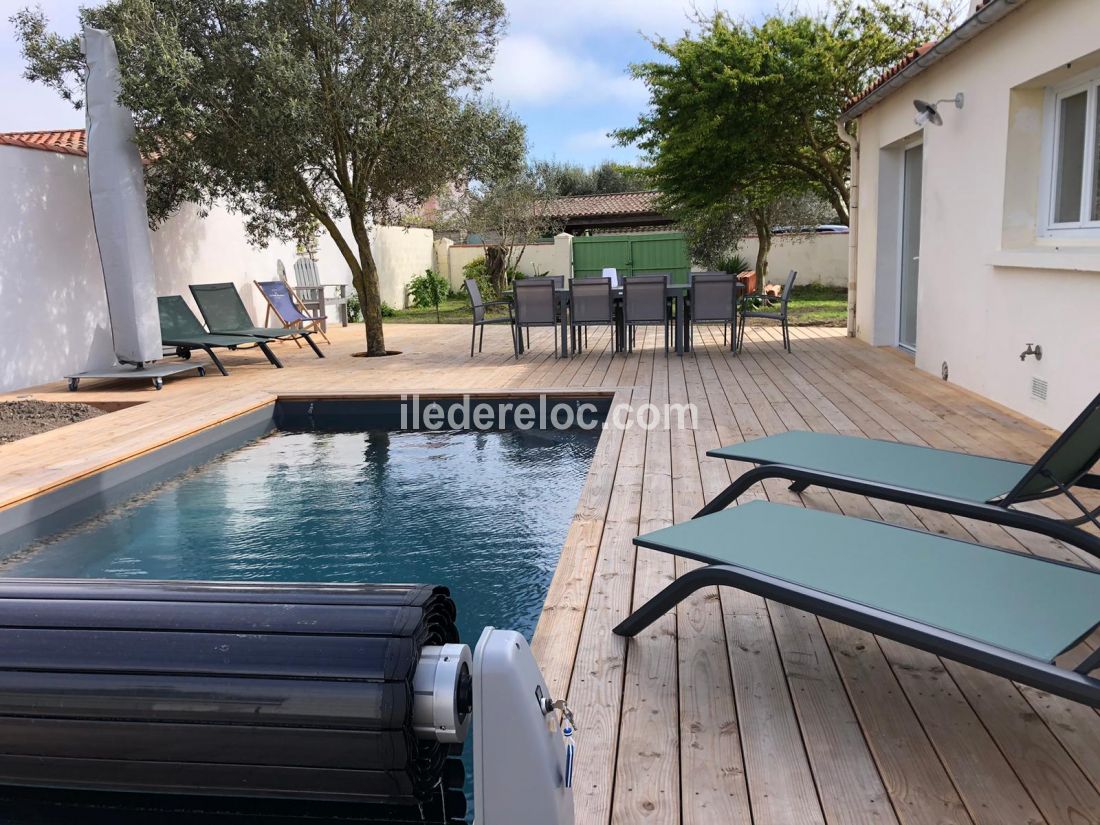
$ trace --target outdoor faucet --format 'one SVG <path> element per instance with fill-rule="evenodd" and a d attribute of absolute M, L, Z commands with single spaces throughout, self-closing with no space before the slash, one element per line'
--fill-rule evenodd
<path fill-rule="evenodd" d="M 1031 355 L 1035 356 L 1036 360 L 1042 360 L 1042 349 L 1041 345 L 1031 344 L 1033 343 L 1026 343 L 1026 348 L 1019 356 L 1021 361 L 1025 361 L 1027 357 Z"/>

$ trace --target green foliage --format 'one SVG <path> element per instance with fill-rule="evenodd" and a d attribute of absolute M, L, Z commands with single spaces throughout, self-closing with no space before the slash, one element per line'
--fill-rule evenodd
<path fill-rule="evenodd" d="M 397 317 L 397 310 L 384 301 L 381 304 L 381 315 L 385 318 Z"/>
<path fill-rule="evenodd" d="M 354 292 L 347 297 L 347 307 L 348 321 L 351 323 L 360 323 L 363 319 L 361 305 L 358 295 Z M 385 303 L 381 304 L 385 309 Z M 383 316 L 386 314 L 383 311 Z"/>
<path fill-rule="evenodd" d="M 834 0 L 825 15 L 814 17 L 796 13 L 778 13 L 758 23 L 736 21 L 721 12 L 700 21 L 699 31 L 674 42 L 659 39 L 654 44 L 663 59 L 634 66 L 632 72 L 648 86 L 651 105 L 635 126 L 615 133 L 621 144 L 637 143 L 648 155 L 649 173 L 661 194 L 661 208 L 685 224 L 699 245 L 715 253 L 725 243 L 750 229 L 762 239 L 759 269 L 765 269 L 771 226 L 811 222 L 792 218 L 810 203 L 828 202 L 837 222 L 848 223 L 849 148 L 837 133 L 836 122 L 846 102 L 870 80 L 919 45 L 942 35 L 951 24 L 957 0 Z"/>
<path fill-rule="evenodd" d="M 719 262 L 719 270 L 727 273 L 738 274 L 752 270 L 752 266 L 746 258 L 739 254 L 734 254 L 726 257 Z"/>
<path fill-rule="evenodd" d="M 560 196 L 572 196 L 633 191 L 651 188 L 646 171 L 639 167 L 607 161 L 593 167 L 587 167 L 577 164 L 555 161 L 539 161 L 534 164 L 536 172 L 549 190 Z"/>
<path fill-rule="evenodd" d="M 490 279 L 485 257 L 481 256 L 467 263 L 463 268 L 463 279 L 472 279 L 476 281 L 483 300 L 487 301 L 496 299 L 497 293 Z"/>
<path fill-rule="evenodd" d="M 151 221 L 158 224 L 189 200 L 206 208 L 218 200 L 244 216 L 251 239 L 260 245 L 273 237 L 299 239 L 315 220 L 330 234 L 349 266 L 365 317 L 368 353 L 384 353 L 377 274 L 367 229 L 368 217 L 383 223 L 457 181 L 494 179 L 519 168 L 525 151 L 524 128 L 508 113 L 481 93 L 506 21 L 503 0 L 266 0 L 114 0 L 80 10 L 81 22 L 113 32 L 121 65 L 121 101 L 134 112 L 139 150 L 154 161 L 145 168 Z M 26 76 L 55 89 L 78 105 L 85 69 L 77 36 L 64 38 L 50 32 L 42 11 L 25 9 L 12 18 L 26 61 Z"/>
<path fill-rule="evenodd" d="M 409 282 L 408 290 L 414 306 L 421 308 L 432 307 L 436 308 L 437 322 L 439 319 L 439 307 L 450 295 L 450 285 L 448 281 L 429 268 L 423 275 L 414 278 Z"/>

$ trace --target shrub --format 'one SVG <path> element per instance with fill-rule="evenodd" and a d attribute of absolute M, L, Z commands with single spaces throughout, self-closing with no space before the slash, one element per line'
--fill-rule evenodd
<path fill-rule="evenodd" d="M 384 301 L 380 305 L 380 312 L 383 318 L 394 317 L 397 315 L 397 310 Z"/>
<path fill-rule="evenodd" d="M 353 289 L 351 289 L 347 299 L 347 314 L 349 323 L 360 323 L 363 319 L 361 307 L 357 292 Z"/>
<path fill-rule="evenodd" d="M 464 279 L 471 278 L 475 280 L 481 293 L 483 300 L 487 301 L 492 300 L 496 297 L 496 293 L 489 277 L 486 260 L 484 255 L 471 261 L 463 267 L 463 275 Z"/>
<path fill-rule="evenodd" d="M 439 311 L 440 304 L 448 297 L 450 290 L 448 281 L 429 268 L 423 275 L 413 278 L 409 285 L 409 291 L 415 307 L 434 307 L 436 311 L 437 321 L 440 322 Z"/>
<path fill-rule="evenodd" d="M 720 270 L 728 273 L 737 274 L 752 270 L 752 266 L 745 257 L 739 254 L 734 254 L 721 261 L 719 266 Z"/>

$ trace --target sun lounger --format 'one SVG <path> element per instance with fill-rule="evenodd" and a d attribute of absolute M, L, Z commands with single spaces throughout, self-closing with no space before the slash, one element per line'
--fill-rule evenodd
<path fill-rule="evenodd" d="M 274 281 L 253 281 L 267 302 L 268 310 L 265 316 L 265 325 L 273 312 L 286 329 L 304 330 L 319 334 L 327 343 L 331 343 L 322 328 L 325 316 L 314 317 L 305 313 L 303 304 L 292 287 L 280 280 Z"/>
<path fill-rule="evenodd" d="M 730 586 L 898 641 L 1093 707 L 1100 707 L 1100 680 L 1089 675 L 1100 668 L 1100 649 L 1087 654 L 1076 666 L 1054 664 L 1055 659 L 1074 649 L 1100 624 L 1100 571 L 877 522 L 762 501 L 755 501 L 638 537 L 634 544 L 707 563 L 676 580 L 614 629 L 619 636 L 636 635 L 698 589 L 718 585 Z"/>
<path fill-rule="evenodd" d="M 292 339 L 298 336 L 303 337 L 319 358 L 323 359 L 324 355 L 312 339 L 311 333 L 305 330 L 255 326 L 236 288 L 231 282 L 211 284 L 193 284 L 189 287 L 208 327 L 212 333 L 246 335 L 268 340 L 285 339 Z"/>
<path fill-rule="evenodd" d="M 760 466 L 743 474 L 701 511 L 699 516 L 722 510 L 753 485 L 769 477 L 790 480 L 796 493 L 813 485 L 984 520 L 995 520 L 996 511 L 1015 512 L 1026 522 L 1013 525 L 1065 539 L 1071 527 L 1089 522 L 1098 527 L 1098 508 L 1089 508 L 1073 489 L 1100 490 L 1100 475 L 1090 472 L 1100 458 L 1100 394 L 1033 465 L 1023 463 L 899 443 L 821 433 L 790 432 L 711 450 L 709 456 L 754 463 Z M 1078 517 L 1062 520 L 1008 510 L 1013 504 L 1063 495 L 1082 512 Z M 1052 533 L 1053 524 L 1067 529 Z"/>
<path fill-rule="evenodd" d="M 214 334 L 206 331 L 180 295 L 158 297 L 158 303 L 162 341 L 165 346 L 175 347 L 179 356 L 188 360 L 192 351 L 197 349 L 205 351 L 222 375 L 228 375 L 227 370 L 214 352 L 214 348 L 234 348 L 253 345 L 257 346 L 274 366 L 281 368 L 282 364 L 270 349 L 265 339 L 241 335 Z"/>

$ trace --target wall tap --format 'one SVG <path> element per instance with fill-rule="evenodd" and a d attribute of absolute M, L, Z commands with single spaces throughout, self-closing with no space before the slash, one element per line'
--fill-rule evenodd
<path fill-rule="evenodd" d="M 1026 348 L 1019 356 L 1021 361 L 1025 361 L 1028 356 L 1034 356 L 1038 360 L 1042 360 L 1042 349 L 1041 345 L 1027 343 Z"/>

